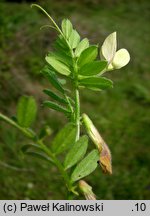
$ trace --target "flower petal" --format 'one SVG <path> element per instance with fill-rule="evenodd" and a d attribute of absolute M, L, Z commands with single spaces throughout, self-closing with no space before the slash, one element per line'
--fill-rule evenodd
<path fill-rule="evenodd" d="M 114 68 L 115 69 L 119 69 L 123 67 L 128 64 L 128 63 L 130 60 L 130 55 L 128 51 L 126 49 L 122 48 L 123 49 L 118 50 L 116 53 L 112 62 L 112 64 Z"/>
<path fill-rule="evenodd" d="M 102 46 L 101 51 L 101 55 L 100 53 L 101 57 L 103 56 L 109 63 L 110 63 L 114 57 L 116 52 L 117 46 L 116 32 L 114 32 L 110 34 L 105 40 Z"/>

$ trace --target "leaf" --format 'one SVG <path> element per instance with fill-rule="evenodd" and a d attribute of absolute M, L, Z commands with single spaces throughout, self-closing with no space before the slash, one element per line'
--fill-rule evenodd
<path fill-rule="evenodd" d="M 95 62 L 88 63 L 81 67 L 80 71 L 79 69 L 79 74 L 85 76 L 91 76 L 99 74 L 100 72 L 104 70 L 107 65 L 107 61 L 93 61 Z"/>
<path fill-rule="evenodd" d="M 97 166 L 97 162 L 99 159 L 99 154 L 98 150 L 94 150 L 90 152 L 76 167 L 73 172 L 71 176 L 71 180 L 74 182 L 78 180 L 83 178 L 91 173 L 95 170 Z"/>
<path fill-rule="evenodd" d="M 58 154 L 69 148 L 74 144 L 76 137 L 76 129 L 74 125 L 70 123 L 68 124 L 62 129 L 58 133 L 54 139 L 52 143 L 52 148 L 54 153 L 57 154 Z"/>
<path fill-rule="evenodd" d="M 49 81 L 56 89 L 64 94 L 64 90 L 60 83 L 56 77 L 55 73 L 50 69 L 46 66 L 42 71 L 43 74 Z"/>
<path fill-rule="evenodd" d="M 67 65 L 68 67 L 72 65 L 72 59 L 69 55 L 65 54 L 67 53 L 62 51 L 58 51 L 56 52 L 52 52 L 48 53 L 48 56 L 56 58 L 57 60 Z"/>
<path fill-rule="evenodd" d="M 110 63 L 112 60 L 115 54 L 117 47 L 117 45 L 116 32 L 114 32 L 110 34 L 105 40 L 102 46 L 101 51 L 102 56 Z"/>
<path fill-rule="evenodd" d="M 81 53 L 81 54 L 78 60 L 78 65 L 81 67 L 86 64 L 91 62 L 95 60 L 98 54 L 98 47 L 96 46 L 91 46 L 87 48 Z"/>
<path fill-rule="evenodd" d="M 66 38 L 68 39 L 71 34 L 73 27 L 71 22 L 69 22 L 71 21 L 67 19 L 63 19 L 62 23 L 61 27 L 62 25 L 62 31 Z"/>
<path fill-rule="evenodd" d="M 62 112 L 66 114 L 66 113 L 70 113 L 70 110 L 66 109 L 63 107 L 53 102 L 49 101 L 44 101 L 43 104 L 45 106 L 60 112 Z"/>
<path fill-rule="evenodd" d="M 62 35 L 59 35 L 56 41 L 55 42 L 54 46 L 55 46 L 57 50 L 65 50 L 63 51 L 67 52 L 69 51 L 69 47 L 66 41 Z"/>
<path fill-rule="evenodd" d="M 59 102 L 64 104 L 68 104 L 68 102 L 63 98 L 55 94 L 55 93 L 48 89 L 44 89 L 43 92 L 55 100 Z"/>
<path fill-rule="evenodd" d="M 86 78 L 79 81 L 79 85 L 82 86 L 84 86 L 88 88 L 97 88 L 103 90 L 104 90 L 108 88 L 112 88 L 113 86 L 113 82 L 109 79 L 102 77 L 92 77 L 90 78 Z"/>
<path fill-rule="evenodd" d="M 27 151 L 26 154 L 30 155 L 39 159 L 46 160 L 44 161 L 52 162 L 53 164 L 53 160 L 49 157 L 42 153 L 38 152 L 31 151 Z"/>
<path fill-rule="evenodd" d="M 72 32 L 69 38 L 69 44 L 72 49 L 76 48 L 80 41 L 80 36 L 76 30 L 72 30 Z"/>
<path fill-rule="evenodd" d="M 27 145 L 23 145 L 21 149 L 22 152 L 25 153 L 31 148 L 36 148 L 40 150 L 42 150 L 42 149 L 39 145 L 35 144 L 25 144 Z"/>
<path fill-rule="evenodd" d="M 30 97 L 24 96 L 22 96 L 19 100 L 17 107 L 17 119 L 19 124 L 23 127 L 29 127 L 34 121 L 36 117 L 37 111 L 37 107 L 35 99 L 31 96 Z"/>
<path fill-rule="evenodd" d="M 83 50 L 84 50 L 89 47 L 89 40 L 86 38 L 84 39 L 80 42 L 76 48 L 75 52 L 75 56 L 78 57 L 79 57 Z"/>
<path fill-rule="evenodd" d="M 48 63 L 59 73 L 63 75 L 67 75 L 66 76 L 70 75 L 71 71 L 70 70 L 67 66 L 68 65 L 66 65 L 55 58 L 56 57 L 50 56 L 46 56 L 46 58 L 45 58 Z"/>
<path fill-rule="evenodd" d="M 71 167 L 77 163 L 85 154 L 88 146 L 88 140 L 87 136 L 82 136 L 73 146 L 67 155 L 65 159 L 64 165 L 65 169 L 67 169 Z"/>

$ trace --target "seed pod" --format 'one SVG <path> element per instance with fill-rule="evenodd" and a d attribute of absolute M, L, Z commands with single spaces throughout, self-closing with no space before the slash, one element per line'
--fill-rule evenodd
<path fill-rule="evenodd" d="M 84 180 L 80 180 L 79 183 L 79 187 L 84 196 L 85 196 L 86 200 L 96 200 L 96 195 L 93 193 L 92 188 L 91 186 L 87 184 Z"/>

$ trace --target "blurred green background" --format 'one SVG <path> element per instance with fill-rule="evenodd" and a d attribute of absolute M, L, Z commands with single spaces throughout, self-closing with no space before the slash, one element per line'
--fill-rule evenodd
<path fill-rule="evenodd" d="M 92 43 L 102 43 L 107 35 L 114 31 L 117 31 L 118 37 L 118 48 L 124 47 L 128 49 L 131 55 L 131 59 L 130 64 L 123 69 L 107 73 L 107 77 L 111 78 L 114 82 L 114 88 L 99 94 L 91 91 L 81 91 L 81 110 L 87 113 L 93 121 L 99 130 L 112 151 L 113 165 L 113 176 L 102 175 L 100 167 L 91 175 L 85 179 L 93 186 L 98 199 L 150 199 L 150 88 L 150 28 L 149 24 L 150 16 L 150 2 L 147 0 L 105 0 L 67 0 L 43 0 L 39 1 L 33 1 L 41 4 L 53 17 L 59 24 L 62 18 L 68 17 L 72 22 L 82 37 L 88 37 Z M 0 111 L 10 116 L 15 114 L 17 100 L 22 94 L 31 95 L 35 97 L 38 104 L 38 116 L 34 128 L 37 132 L 41 126 L 48 125 L 52 128 L 53 132 L 52 137 L 67 121 L 62 115 L 50 110 L 40 107 L 44 97 L 42 89 L 49 86 L 48 82 L 41 76 L 40 71 L 45 63 L 44 59 L 47 52 L 51 49 L 51 45 L 57 35 L 50 29 L 39 30 L 41 26 L 49 22 L 47 18 L 36 8 L 31 9 L 29 2 L 17 2 L 1 0 L 0 5 Z M 13 128 L 10 127 L 4 123 L 0 122 L 0 199 L 64 199 L 65 188 L 56 169 L 45 162 L 27 156 L 23 159 L 19 151 L 20 147 L 29 142 Z M 51 136 L 46 144 L 50 145 Z"/>

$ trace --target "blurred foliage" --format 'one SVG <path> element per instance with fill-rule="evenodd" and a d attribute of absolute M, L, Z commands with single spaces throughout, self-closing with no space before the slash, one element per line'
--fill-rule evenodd
<path fill-rule="evenodd" d="M 93 183 L 93 191 L 96 191 L 99 199 L 149 199 L 150 195 L 150 182 L 149 178 L 150 162 L 150 147 L 149 143 L 150 137 L 150 123 L 149 119 L 150 113 L 149 105 L 150 105 L 149 81 L 150 77 L 149 54 L 150 47 L 149 38 L 150 30 L 149 26 L 150 14 L 150 3 L 146 0 L 127 1 L 123 0 L 85 0 L 81 1 L 77 0 L 68 1 L 40 0 L 39 3 L 46 8 L 57 21 L 59 23 L 62 18 L 67 17 L 71 19 L 77 29 L 83 37 L 88 36 L 93 43 L 102 43 L 105 37 L 110 33 L 114 31 L 118 31 L 119 47 L 125 47 L 130 51 L 131 57 L 131 63 L 126 67 L 120 71 L 108 73 L 108 78 L 112 77 L 115 82 L 114 89 L 105 92 L 98 95 L 90 91 L 82 91 L 81 95 L 82 107 L 82 111 L 87 113 L 91 118 L 112 150 L 113 164 L 113 176 L 106 176 L 102 174 L 100 169 L 97 169 L 93 176 L 87 177 L 87 181 Z M 56 116 L 53 111 L 47 111 L 40 106 L 45 97 L 41 90 L 49 85 L 41 76 L 40 71 L 45 62 L 44 61 L 45 54 L 51 49 L 51 43 L 55 37 L 55 33 L 49 29 L 39 30 L 42 25 L 49 22 L 46 18 L 40 11 L 30 8 L 30 4 L 24 2 L 20 3 L 12 3 L 5 1 L 1 1 L 0 6 L 0 111 L 10 115 L 15 114 L 16 103 L 20 95 L 25 94 L 35 96 L 39 106 L 37 122 L 34 127 L 38 131 L 39 125 L 49 125 L 54 132 L 52 136 L 59 130 L 66 120 L 60 114 Z M 63 198 L 65 190 L 60 181 L 56 170 L 48 164 L 29 157 L 23 158 L 19 150 L 22 145 L 29 142 L 16 131 L 3 123 L 0 123 L 0 199 L 52 199 Z M 51 136 L 47 140 L 47 145 L 50 145 Z"/>

